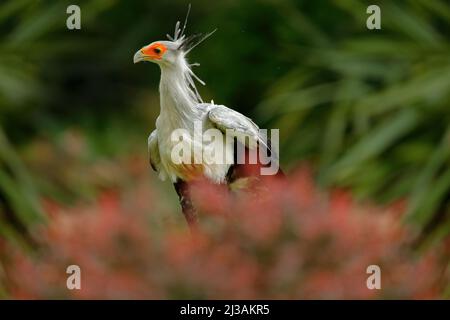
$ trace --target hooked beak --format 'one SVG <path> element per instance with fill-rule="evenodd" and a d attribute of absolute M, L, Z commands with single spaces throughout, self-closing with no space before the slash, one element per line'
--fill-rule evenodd
<path fill-rule="evenodd" d="M 141 49 L 137 51 L 134 56 L 133 59 L 134 64 L 135 64 L 141 61 L 145 61 L 147 56 L 146 55 L 142 53 L 142 49 Z"/>

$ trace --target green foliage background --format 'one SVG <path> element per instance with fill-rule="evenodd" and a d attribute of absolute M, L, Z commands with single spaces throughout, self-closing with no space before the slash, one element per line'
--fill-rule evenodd
<path fill-rule="evenodd" d="M 310 160 L 323 187 L 338 186 L 349 188 L 361 199 L 368 198 L 387 203 L 399 199 L 408 199 L 408 218 L 434 240 L 449 235 L 450 173 L 450 54 L 449 39 L 450 5 L 444 0 L 376 1 L 382 11 L 382 30 L 369 31 L 366 27 L 366 7 L 374 1 L 340 0 L 328 1 L 260 0 L 236 1 L 217 1 L 193 0 L 188 32 L 206 32 L 218 27 L 218 33 L 191 53 L 190 60 L 203 64 L 196 72 L 208 85 L 201 90 L 205 101 L 212 99 L 253 117 L 261 126 L 281 129 L 281 158 L 286 168 L 291 168 L 303 160 Z M 97 186 L 65 178 L 55 173 L 55 167 L 42 172 L 27 164 L 31 142 L 43 139 L 58 146 L 65 142 L 61 137 L 68 128 L 75 128 L 88 136 L 86 162 L 110 161 L 133 151 L 146 152 L 146 137 L 154 126 L 154 120 L 159 111 L 157 87 L 159 73 L 155 65 L 132 65 L 132 56 L 137 49 L 172 32 L 176 20 L 184 17 L 187 7 L 186 1 L 127 1 L 109 0 L 75 1 L 82 9 L 82 30 L 72 31 L 66 29 L 66 7 L 74 1 L 7 0 L 0 3 L 0 202 L 3 208 L 0 223 L 0 235 L 13 238 L 12 226 L 33 224 L 43 219 L 37 200 L 38 195 L 68 202 L 95 196 Z M 62 155 L 59 166 L 64 167 L 69 160 Z"/>

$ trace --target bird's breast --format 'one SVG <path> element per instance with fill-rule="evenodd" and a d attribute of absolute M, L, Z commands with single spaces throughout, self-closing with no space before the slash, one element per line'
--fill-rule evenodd
<path fill-rule="evenodd" d="M 178 179 L 189 181 L 205 176 L 214 182 L 219 183 L 224 182 L 227 173 L 230 166 L 233 162 L 233 146 L 220 131 L 209 130 L 205 133 L 205 128 L 198 132 L 187 126 L 174 128 L 168 125 L 158 127 L 158 143 L 161 161 L 162 166 L 171 180 L 175 182 Z M 212 135 L 207 133 L 213 133 Z"/>

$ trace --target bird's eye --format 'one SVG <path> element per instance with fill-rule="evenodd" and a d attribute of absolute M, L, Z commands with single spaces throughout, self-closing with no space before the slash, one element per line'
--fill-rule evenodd
<path fill-rule="evenodd" d="M 160 54 L 161 53 L 161 49 L 157 48 L 154 48 L 153 50 L 156 54 Z"/>

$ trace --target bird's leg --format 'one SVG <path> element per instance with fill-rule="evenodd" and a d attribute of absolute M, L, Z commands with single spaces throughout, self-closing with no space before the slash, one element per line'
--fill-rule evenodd
<path fill-rule="evenodd" d="M 190 195 L 189 184 L 184 181 L 180 180 L 173 184 L 179 197 L 180 204 L 184 215 L 188 224 L 192 231 L 196 229 L 198 225 L 198 218 L 196 210 L 193 205 Z"/>

